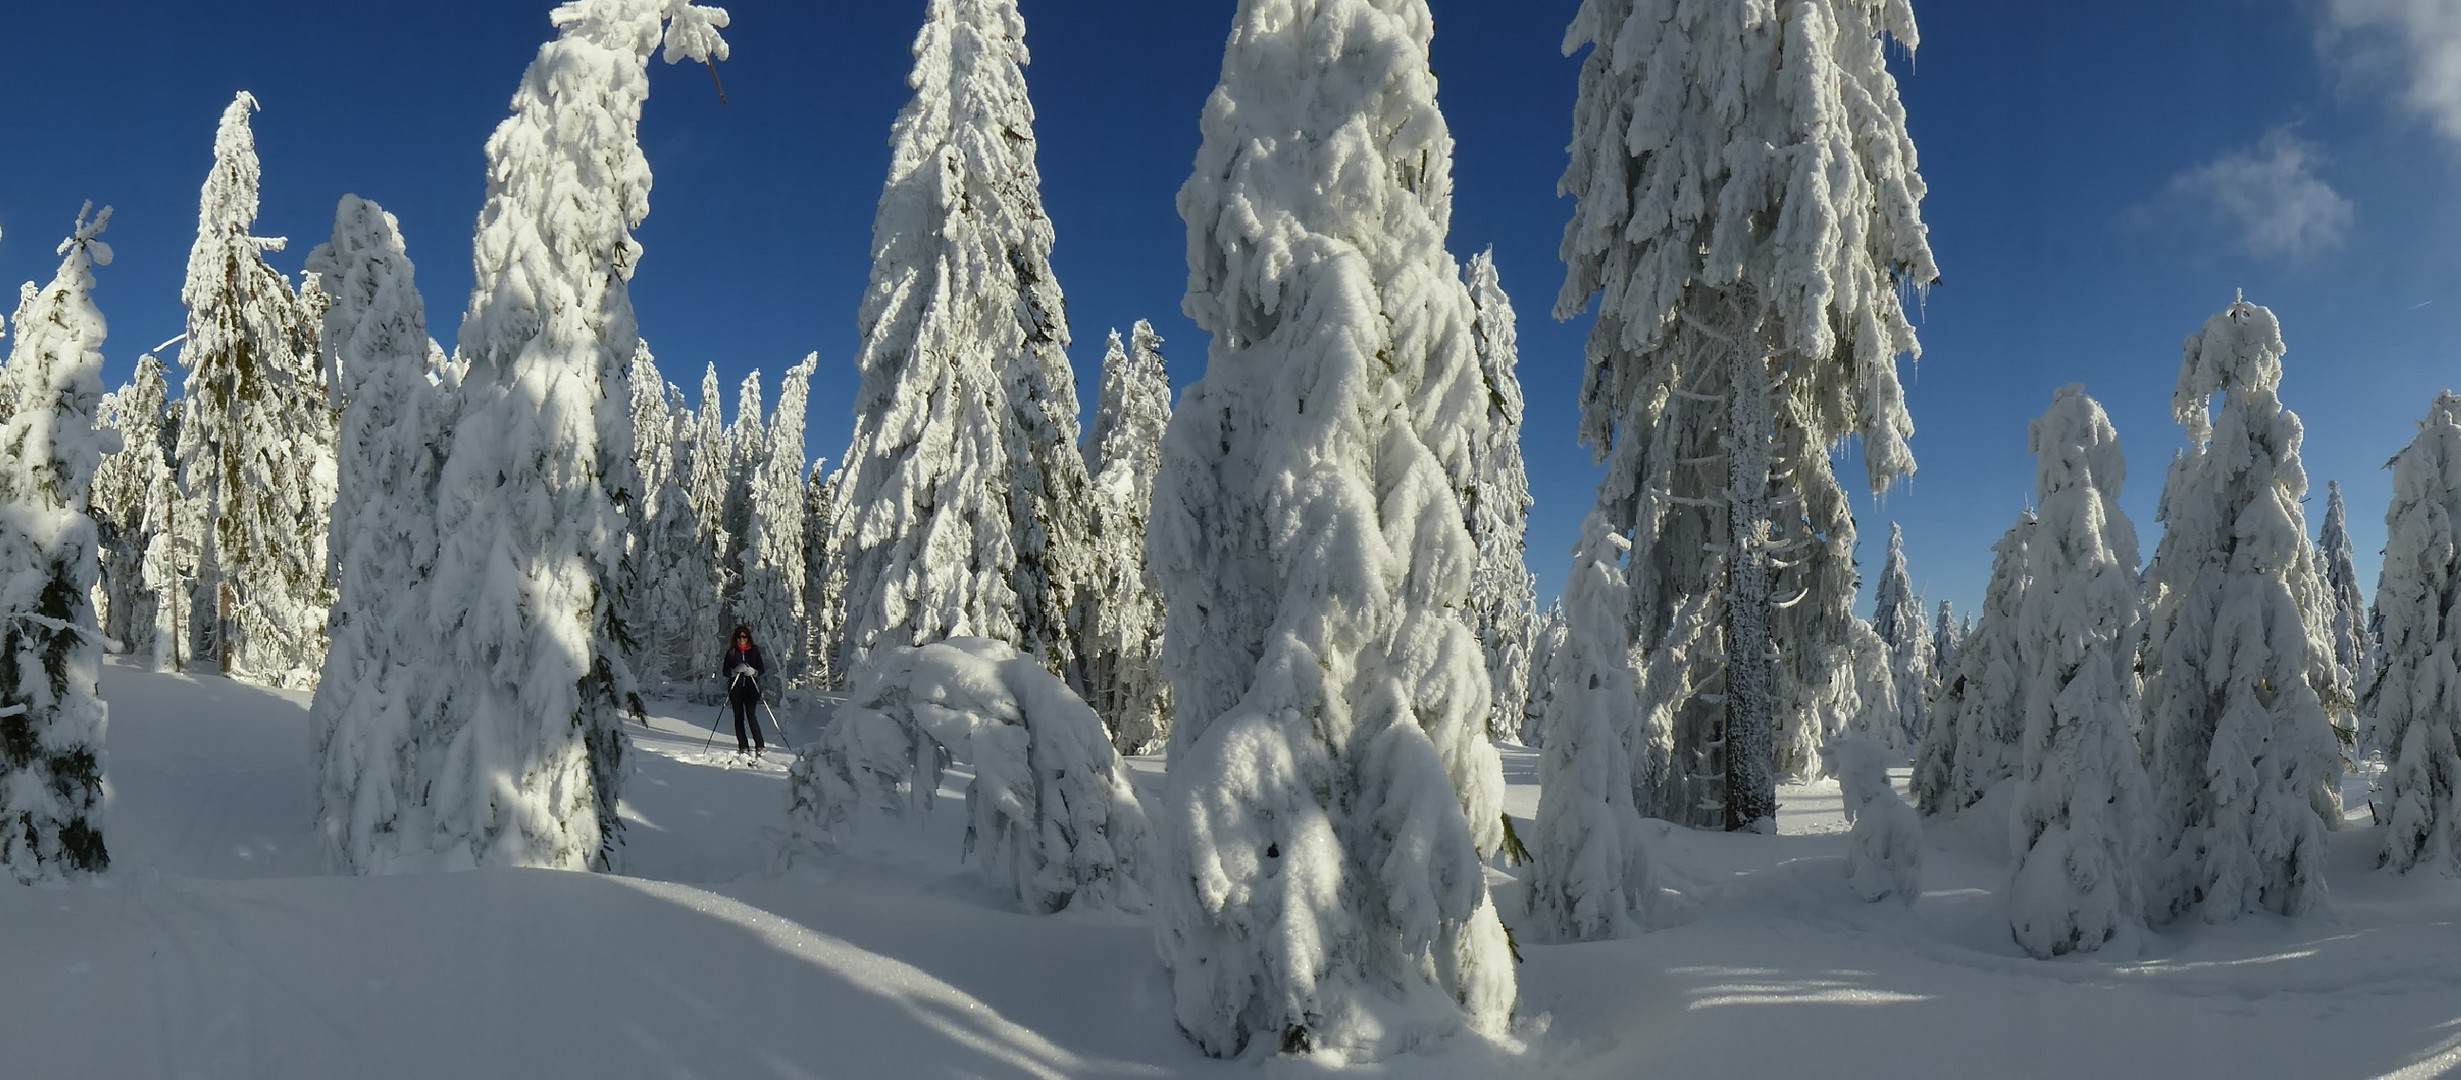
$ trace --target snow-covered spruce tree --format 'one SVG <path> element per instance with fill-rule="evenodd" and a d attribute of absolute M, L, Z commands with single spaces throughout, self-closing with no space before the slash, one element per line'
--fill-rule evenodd
<path fill-rule="evenodd" d="M 988 883 L 1009 890 L 1029 912 L 1048 913 L 1075 906 L 1143 912 L 1151 906 L 1151 830 L 1123 763 L 1095 713 L 1035 660 L 1000 642 L 977 638 L 954 638 L 918 647 L 894 647 L 875 653 L 872 665 L 854 674 L 847 703 L 791 769 L 785 861 L 838 847 L 866 811 L 900 814 L 932 803 L 947 763 L 969 765 L 967 852 Z"/>
<path fill-rule="evenodd" d="M 169 525 L 171 471 L 167 453 L 167 382 L 164 364 L 152 354 L 141 356 L 130 382 L 104 398 L 98 412 L 98 426 L 119 432 L 123 449 L 104 457 L 94 477 L 90 511 L 102 534 L 103 581 L 108 601 L 102 628 L 107 636 L 121 643 L 127 654 L 156 662 L 159 651 L 173 646 L 162 636 L 164 609 L 159 588 L 146 575 L 148 557 Z"/>
<path fill-rule="evenodd" d="M 1443 245 L 1449 224 L 1451 144 L 1427 61 L 1432 23 L 1422 0 L 1242 0 L 1226 47 L 1221 79 L 1204 112 L 1195 171 L 1178 196 L 1189 239 L 1188 315 L 1212 336 L 1205 377 L 1183 394 L 1165 440 L 1149 544 L 1169 609 L 1164 654 L 1175 692 L 1158 893 L 1161 955 L 1173 973 L 1178 1024 L 1209 1055 L 1275 1050 L 1379 1058 L 1460 1031 L 1500 1035 L 1516 998 L 1510 948 L 1485 886 L 1481 859 L 1504 842 L 1500 762 L 1485 735 L 1489 691 L 1477 639 L 1461 616 L 1477 557 L 1454 492 L 1486 421 L 1465 289 Z"/>
<path fill-rule="evenodd" d="M 1954 672 L 1962 630 L 1954 617 L 1951 602 L 1944 600 L 1939 603 L 1932 630 L 1931 683 L 1926 692 L 1926 711 Z"/>
<path fill-rule="evenodd" d="M 1891 731 L 1885 733 L 1884 745 L 1894 751 L 1909 752 L 1918 744 L 1926 723 L 1928 692 L 1934 677 L 1930 668 L 1934 649 L 1930 624 L 1925 620 L 1921 598 L 1914 592 L 1904 557 L 1902 527 L 1892 522 L 1887 554 L 1875 593 L 1875 612 L 1870 625 L 1888 648 L 1888 665 L 1894 682 L 1898 715 Z"/>
<path fill-rule="evenodd" d="M 2018 651 L 2027 668 L 2018 790 L 2010 826 L 2015 859 L 2007 892 L 2011 933 L 2026 952 L 2041 958 L 2095 949 L 2143 924 L 2141 873 L 2148 795 L 2140 751 L 2132 729 L 2138 685 L 2136 662 L 2145 620 L 2134 529 L 2119 504 L 2126 467 L 2116 433 L 2101 407 L 2076 385 L 2059 390 L 2049 410 L 2030 427 L 2030 450 L 2037 455 L 2037 527 L 2027 550 L 2030 582 L 2021 601 Z"/>
<path fill-rule="evenodd" d="M 367 873 L 387 871 L 403 853 L 405 841 L 417 852 L 419 787 L 429 779 L 418 768 L 427 734 L 415 724 L 441 680 L 421 652 L 432 644 L 423 629 L 425 585 L 436 559 L 437 482 L 446 446 L 446 396 L 430 379 L 432 356 L 423 307 L 395 218 L 371 202 L 346 194 L 337 207 L 331 241 L 312 250 L 306 263 L 333 299 L 323 316 L 322 341 L 342 406 L 332 540 L 338 592 L 327 624 L 332 639 L 312 701 L 315 820 L 328 865 L 339 871 Z"/>
<path fill-rule="evenodd" d="M 1559 598 L 1540 621 L 1534 637 L 1531 655 L 1531 695 L 1520 727 L 1520 738 L 1524 745 L 1534 747 L 1543 745 L 1543 732 L 1546 718 L 1553 703 L 1553 686 L 1556 679 L 1556 657 L 1560 655 L 1568 634 L 1568 624 Z"/>
<path fill-rule="evenodd" d="M 2027 510 L 1993 547 L 1994 560 L 1980 618 L 1971 634 L 1960 636 L 1954 671 L 1945 679 L 1931 709 L 1933 718 L 1919 744 L 1909 786 L 1918 807 L 1925 814 L 1957 813 L 1983 798 L 1992 787 L 2018 773 L 2028 669 L 2018 647 L 2022 608 L 2031 570 L 2029 548 L 2039 523 L 2033 511 Z"/>
<path fill-rule="evenodd" d="M 724 534 L 732 541 L 721 557 L 726 569 L 726 583 L 721 602 L 726 628 L 751 622 L 744 597 L 746 568 L 750 562 L 754 481 L 770 452 L 764 426 L 760 371 L 754 368 L 739 385 L 734 423 L 727 428 L 726 439 L 733 452 L 727 471 L 722 513 Z M 763 641 L 764 651 L 774 647 Z"/>
<path fill-rule="evenodd" d="M 2346 513 L 2337 481 L 2329 482 L 2326 514 L 2318 536 L 2317 553 L 2330 607 L 2327 618 L 2340 685 L 2347 693 L 2336 725 L 2345 729 L 2354 741 L 2358 734 L 2357 699 L 2373 684 L 2376 647 L 2370 632 L 2368 606 L 2355 563 L 2355 552 L 2347 531 Z"/>
<path fill-rule="evenodd" d="M 2382 614 L 2382 670 L 2376 673 L 2361 710 L 2371 721 L 2370 741 L 2387 749 L 2386 770 L 2379 782 L 2384 830 L 2381 864 L 2403 874 L 2424 865 L 2448 873 L 2461 872 L 2461 828 L 2456 828 L 2456 790 L 2461 788 L 2461 624 L 2461 474 L 2461 395 L 2439 393 L 2413 441 L 2392 460 L 2394 497 L 2385 516 L 2387 538 L 2375 609 Z M 2338 499 L 2329 508 L 2325 535 L 2336 535 Z"/>
<path fill-rule="evenodd" d="M 25 285 L 13 322 L 17 336 L 0 376 L 0 394 L 10 411 L 0 422 L 0 867 L 21 882 L 53 881 L 104 870 L 110 862 L 103 838 L 103 740 L 106 708 L 96 692 L 103 647 L 89 597 L 99 573 L 96 530 L 86 511 L 91 481 L 103 455 L 116 450 L 114 434 L 92 427 L 99 398 L 105 321 L 91 300 L 94 266 L 110 263 L 110 248 L 98 239 L 112 211 L 87 218 L 88 205 L 57 252 L 65 259 L 48 286 Z"/>
<path fill-rule="evenodd" d="M 1892 664 L 1893 651 L 1870 623 L 1858 618 L 1851 623 L 1847 667 L 1829 696 L 1819 730 L 1813 734 L 1819 741 L 1814 753 L 1822 756 L 1821 769 L 1827 770 L 1826 747 L 1830 741 L 1843 736 L 1862 739 L 1903 757 L 1899 682 Z M 1785 755 L 1780 753 L 1781 775 L 1787 775 Z"/>
<path fill-rule="evenodd" d="M 646 214 L 650 174 L 636 139 L 650 56 L 663 39 L 667 61 L 724 59 L 725 12 L 676 0 L 583 0 L 553 9 L 557 38 L 542 46 L 513 97 L 512 114 L 487 142 L 489 187 L 476 232 L 473 297 L 458 338 L 469 369 L 458 391 L 451 451 L 439 479 L 438 558 L 428 594 L 431 661 L 450 675 L 437 681 L 432 728 L 439 753 L 422 759 L 429 826 L 404 845 L 428 849 L 440 866 L 606 867 L 619 843 L 618 790 L 624 768 L 619 712 L 633 688 L 612 606 L 624 535 L 613 493 L 633 490 L 633 441 L 624 382 L 639 338 L 626 287 L 641 250 L 629 232 Z"/>
<path fill-rule="evenodd" d="M 248 119 L 257 102 L 241 91 L 222 114 L 181 296 L 189 315 L 180 361 L 186 370 L 176 464 L 184 494 L 200 514 L 202 551 L 191 570 L 196 653 L 215 656 L 220 672 L 303 686 L 321 666 L 327 609 L 325 534 L 331 501 L 332 421 L 321 371 L 304 330 L 312 316 L 288 282 L 263 256 L 285 242 L 250 236 L 258 208 L 259 169 Z"/>
<path fill-rule="evenodd" d="M 1896 359 L 1918 348 L 1901 296 L 1938 278 L 1918 209 L 1924 191 L 1883 39 L 1914 49 L 1917 30 L 1906 0 L 1819 0 L 1782 4 L 1695 4 L 1672 0 L 1586 0 L 1565 38 L 1568 51 L 1591 46 L 1581 69 L 1569 164 L 1558 190 L 1579 200 L 1561 246 L 1569 271 L 1555 313 L 1569 319 L 1599 298 L 1584 381 L 1581 436 L 1608 465 L 1597 506 L 1632 536 L 1636 647 L 1675 679 L 1645 692 L 1674 702 L 1675 779 L 1646 809 L 1687 823 L 1766 828 L 1775 811 L 1772 743 L 1780 726 L 1825 698 L 1847 647 L 1854 587 L 1852 522 L 1826 458 L 1836 442 L 1859 437 L 1870 487 L 1877 492 L 1914 469 Z"/>
<path fill-rule="evenodd" d="M 730 630 L 724 601 L 735 591 L 733 554 L 739 538 L 726 529 L 726 501 L 736 454 L 724 421 L 724 398 L 713 362 L 706 367 L 693 424 L 689 476 L 685 498 L 693 523 L 693 541 L 687 551 L 678 553 L 678 572 L 687 628 L 677 655 L 677 678 L 715 686 L 716 668 Z"/>
<path fill-rule="evenodd" d="M 1521 449 L 1523 397 L 1516 370 L 1518 361 L 1516 315 L 1498 277 L 1491 249 L 1472 257 L 1463 269 L 1474 315 L 1469 328 L 1486 392 L 1487 434 L 1470 447 L 1470 484 L 1464 498 L 1466 521 L 1479 555 L 1468 606 L 1472 625 L 1482 644 L 1494 697 L 1487 729 L 1492 736 L 1516 737 L 1531 691 L 1530 660 L 1537 623 L 1534 576 L 1528 571 L 1526 555 L 1527 514 L 1531 501 Z"/>
<path fill-rule="evenodd" d="M 1111 730 L 1114 745 L 1123 753 L 1148 753 L 1160 748 L 1169 728 L 1169 686 L 1162 667 L 1161 644 L 1164 609 L 1160 586 L 1147 561 L 1145 543 L 1162 440 L 1171 412 L 1168 381 L 1159 350 L 1161 339 L 1143 319 L 1132 328 L 1130 345 L 1124 347 L 1115 331 L 1108 340 L 1097 412 L 1088 432 L 1087 458 L 1094 477 L 1090 537 L 1093 548 L 1093 584 L 1085 596 L 1085 662 L 1090 701 Z"/>
<path fill-rule="evenodd" d="M 1063 300 L 1049 261 L 1054 236 L 1041 202 L 1024 68 L 1029 59 L 1015 0 L 931 0 L 913 49 L 912 98 L 893 126 L 891 166 L 875 219 L 872 275 L 859 316 L 862 333 L 853 435 L 842 463 L 832 540 L 840 578 L 849 585 L 839 664 L 850 671 L 874 648 L 969 634 L 1018 644 L 1080 690 L 1083 684 L 1075 623 L 1079 594 L 1093 573 L 1086 537 L 1087 473 L 1080 449 Z"/>
<path fill-rule="evenodd" d="M 784 373 L 777 404 L 765 428 L 766 446 L 750 478 L 748 525 L 740 561 L 743 585 L 739 606 L 744 623 L 750 626 L 772 669 L 764 676 L 779 690 L 800 680 L 804 663 L 806 606 L 804 447 L 805 419 L 810 380 L 819 360 L 815 352 Z"/>
<path fill-rule="evenodd" d="M 2146 575 L 2151 608 L 2145 662 L 2143 735 L 2151 784 L 2154 870 L 2148 884 L 2148 914 L 2166 920 L 2194 913 L 2218 922 L 2252 910 L 2298 916 L 2326 903 L 2325 832 L 2338 817 L 2338 755 L 2323 698 L 2334 680 L 2331 643 L 2308 615 L 2322 610 L 2323 581 L 2316 571 L 2299 504 L 2307 485 L 2299 457 L 2302 426 L 2276 397 L 2285 350 L 2274 314 L 2241 298 L 2188 339 L 2172 408 L 2190 443 L 2170 468 L 2159 507 L 2164 533 Z"/>
<path fill-rule="evenodd" d="M 1540 790 L 1527 895 L 1531 925 L 1550 941 L 1583 941 L 1620 936 L 1638 928 L 1651 892 L 1650 869 L 1634 792 L 1637 769 L 1631 753 L 1637 692 L 1629 654 L 1629 596 L 1621 565 L 1630 543 L 1595 510 L 1586 518 L 1560 609 L 1567 629 L 1552 666 L 1554 679 L 1540 766 Z"/>
<path fill-rule="evenodd" d="M 806 676 L 808 685 L 820 689 L 834 689 L 843 686 L 842 674 L 835 666 L 844 620 L 844 582 L 829 575 L 842 565 L 832 558 L 831 508 L 835 497 L 837 473 L 828 469 L 826 459 L 815 460 L 804 478 L 805 546 Z"/>
<path fill-rule="evenodd" d="M 629 630 L 633 670 L 645 682 L 664 681 L 674 637 L 669 625 L 675 613 L 660 606 L 658 594 L 668 569 L 660 531 L 666 498 L 674 485 L 675 461 L 674 420 L 667 408 L 669 388 L 646 341 L 639 342 L 626 373 L 634 442 L 633 467 L 637 488 L 625 497 L 625 554 L 616 605 L 620 621 Z"/>

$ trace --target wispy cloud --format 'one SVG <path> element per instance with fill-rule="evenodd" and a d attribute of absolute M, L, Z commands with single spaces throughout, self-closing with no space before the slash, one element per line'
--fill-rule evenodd
<path fill-rule="evenodd" d="M 2447 139 L 2461 144 L 2461 4 L 2451 0 L 2324 0 L 2326 40 L 2344 54 L 2352 71 L 2364 77 L 2391 77 L 2402 99 Z"/>
<path fill-rule="evenodd" d="M 2236 234 L 2246 253 L 2259 258 L 2303 258 L 2341 245 L 2355 217 L 2355 207 L 2318 174 L 2316 149 L 2284 128 L 2275 128 L 2255 145 L 2186 171 L 2173 179 L 2169 188 L 2174 200 L 2205 206 Z"/>

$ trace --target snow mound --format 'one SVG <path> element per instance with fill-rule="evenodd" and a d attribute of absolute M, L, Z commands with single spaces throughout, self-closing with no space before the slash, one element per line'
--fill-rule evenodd
<path fill-rule="evenodd" d="M 1847 737 L 1831 740 L 1823 750 L 1827 768 L 1840 782 L 1847 814 L 1853 822 L 1846 853 L 1846 874 L 1849 887 L 1866 902 L 1893 897 L 1910 906 L 1919 896 L 1923 846 L 1918 816 L 1892 789 L 1887 772 L 1891 752 L 1877 743 L 1861 738 Z"/>
<path fill-rule="evenodd" d="M 1004 643 L 978 638 L 955 639 L 875 653 L 871 664 L 855 674 L 850 696 L 791 767 L 785 862 L 840 849 L 865 810 L 900 816 L 931 804 L 946 766 L 962 762 L 976 771 L 966 791 L 969 818 L 965 849 L 987 882 L 1013 888 L 1017 900 L 1030 911 L 1047 913 L 1078 905 L 1140 912 L 1151 905 L 1146 876 L 1150 830 L 1123 763 L 1095 712 L 1035 661 Z"/>

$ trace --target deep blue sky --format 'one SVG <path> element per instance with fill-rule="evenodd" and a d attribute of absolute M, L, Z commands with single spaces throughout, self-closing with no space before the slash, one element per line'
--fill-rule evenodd
<path fill-rule="evenodd" d="M 1906 369 L 1921 475 L 1861 516 L 1868 578 L 1892 520 L 1904 523 L 1917 587 L 1970 611 L 1988 573 L 1989 545 L 2029 497 L 2025 426 L 2061 384 L 2081 381 L 2111 410 L 2135 468 L 2126 502 L 2150 555 L 2161 472 L 2180 439 L 2167 411 L 2182 339 L 2240 290 L 2281 314 L 2291 349 L 2284 401 L 2307 422 L 2313 529 L 2325 478 L 2343 481 L 2370 579 L 2389 479 L 2382 469 L 2436 389 L 2456 382 L 2447 345 L 2461 328 L 2454 148 L 2409 89 L 2414 63 L 2461 51 L 2461 26 L 2432 0 L 2391 0 L 2374 10 L 2419 13 L 2395 35 L 2335 22 L 2350 0 L 2092 0 L 2050 5 L 1917 0 L 1923 44 L 1899 72 L 1930 195 L 1924 209 L 1945 279 L 1923 311 L 1924 360 Z M 177 295 L 216 118 L 235 89 L 255 92 L 266 186 L 259 232 L 293 239 L 275 263 L 294 274 L 345 191 L 375 199 L 401 218 L 436 334 L 449 345 L 468 293 L 468 237 L 482 191 L 481 146 L 548 27 L 544 0 L 102 2 L 13 10 L 0 99 L 11 103 L 11 148 L 0 178 L 0 281 L 49 277 L 54 244 L 85 197 L 114 205 L 115 264 L 99 273 L 113 383 L 145 348 L 181 330 Z M 641 135 L 657 178 L 633 300 L 667 376 L 691 389 L 713 361 L 729 389 L 754 366 L 770 376 L 818 349 L 808 452 L 835 458 L 847 438 L 856 306 L 867 273 L 869 230 L 922 0 L 852 4 L 737 2 L 723 108 L 703 71 L 657 66 Z M 1200 376 L 1206 343 L 1180 314 L 1185 238 L 1173 204 L 1197 145 L 1196 117 L 1216 77 L 1232 0 L 1025 0 L 1044 184 L 1083 390 L 1091 394 L 1105 330 L 1148 317 L 1163 333 L 1175 383 Z M 1557 51 L 1572 0 L 1432 0 L 1442 103 L 1458 144 L 1453 249 L 1462 257 L 1490 244 L 1519 307 L 1534 511 L 1530 556 L 1545 595 L 1557 591 L 1597 474 L 1571 438 L 1586 318 L 1560 325 L 1547 316 L 1563 275 L 1554 253 L 1569 206 L 1556 198 L 1577 67 Z"/>

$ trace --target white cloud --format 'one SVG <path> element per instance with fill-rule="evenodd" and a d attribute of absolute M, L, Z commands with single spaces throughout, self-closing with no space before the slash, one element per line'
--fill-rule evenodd
<path fill-rule="evenodd" d="M 2461 3 L 2456 0 L 2324 0 L 2327 39 L 2343 48 L 2353 71 L 2365 77 L 2388 75 L 2395 80 L 2404 101 L 2428 120 L 2445 138 L 2461 144 Z"/>
<path fill-rule="evenodd" d="M 2301 258 L 2340 246 L 2355 217 L 2354 206 L 2317 174 L 2315 149 L 2283 128 L 2275 128 L 2254 146 L 2186 171 L 2171 181 L 2173 197 L 2208 206 L 2223 222 L 2237 231 L 2240 243 L 2249 254 L 2261 258 Z"/>

